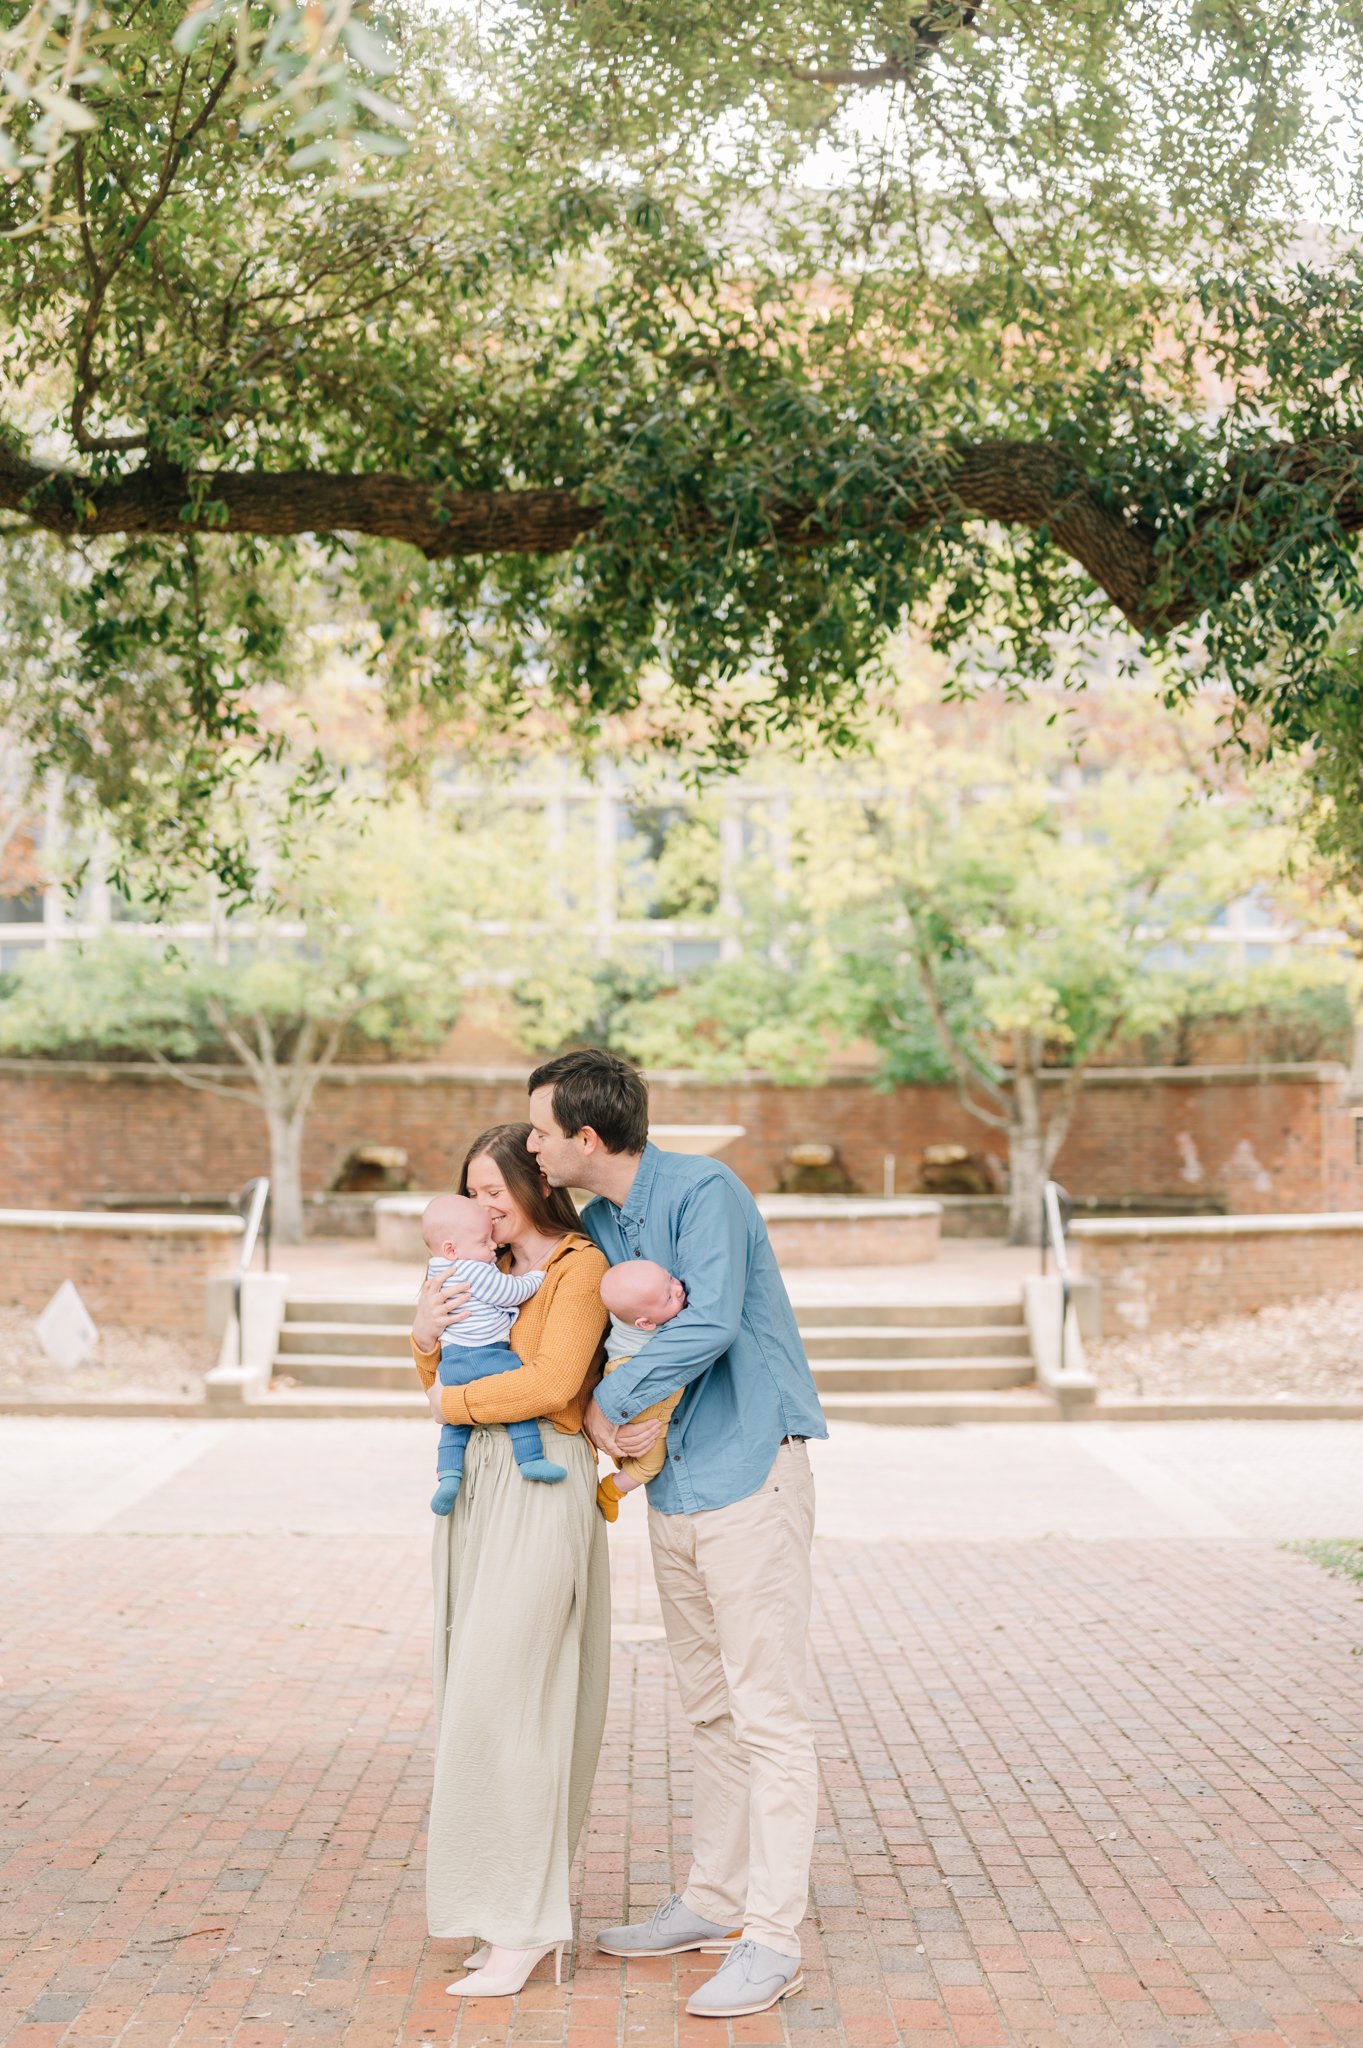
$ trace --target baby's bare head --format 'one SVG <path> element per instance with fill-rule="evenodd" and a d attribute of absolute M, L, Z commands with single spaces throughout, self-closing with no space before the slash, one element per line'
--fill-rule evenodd
<path fill-rule="evenodd" d="M 646 1259 L 636 1259 L 612 1266 L 602 1279 L 600 1290 L 602 1302 L 611 1314 L 636 1328 L 652 1330 L 669 1321 L 686 1306 L 687 1298 L 683 1284 L 659 1264 Z"/>
<path fill-rule="evenodd" d="M 466 1259 L 481 1262 L 492 1262 L 495 1257 L 493 1227 L 488 1209 L 470 1198 L 452 1193 L 437 1195 L 427 1206 L 422 1216 L 422 1235 L 428 1251 L 437 1256 Z"/>

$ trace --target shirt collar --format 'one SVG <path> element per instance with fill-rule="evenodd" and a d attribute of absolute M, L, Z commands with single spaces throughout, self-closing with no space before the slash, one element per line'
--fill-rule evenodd
<path fill-rule="evenodd" d="M 661 1156 L 657 1147 L 650 1142 L 646 1142 L 636 1175 L 626 1200 L 619 1210 L 621 1221 L 638 1222 L 642 1220 Z"/>

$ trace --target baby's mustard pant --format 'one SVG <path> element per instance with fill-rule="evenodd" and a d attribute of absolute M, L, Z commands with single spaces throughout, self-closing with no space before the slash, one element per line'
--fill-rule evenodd
<path fill-rule="evenodd" d="M 641 1482 L 648 1482 L 659 1474 L 666 1460 L 667 1450 L 667 1433 L 665 1427 L 650 1450 L 639 1456 L 626 1458 L 620 1462 L 618 1469 Z M 657 1419 L 666 1424 L 676 1408 L 685 1389 L 678 1389 L 675 1393 L 641 1411 L 630 1419 L 632 1423 Z M 606 1371 L 614 1370 L 613 1365 L 607 1364 Z"/>

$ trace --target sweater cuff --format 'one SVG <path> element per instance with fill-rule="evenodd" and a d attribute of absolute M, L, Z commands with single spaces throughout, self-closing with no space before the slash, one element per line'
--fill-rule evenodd
<path fill-rule="evenodd" d="M 467 1387 L 447 1386 L 441 1390 L 441 1408 L 444 1422 L 457 1426 L 472 1426 L 474 1419 L 469 1412 L 467 1398 Z"/>

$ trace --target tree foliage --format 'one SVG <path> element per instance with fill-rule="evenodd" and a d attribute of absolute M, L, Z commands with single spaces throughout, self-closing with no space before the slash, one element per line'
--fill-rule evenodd
<path fill-rule="evenodd" d="M 469 902 L 449 884 L 458 862 L 467 869 L 476 851 L 410 808 L 388 817 L 363 836 L 355 817 L 333 823 L 314 850 L 314 858 L 294 868 L 277 893 L 274 914 L 203 943 L 167 945 L 146 929 L 116 932 L 89 946 L 70 942 L 26 961 L 0 1001 L 0 1048 L 9 1053 L 87 1057 L 118 1053 L 149 1058 L 186 1086 L 243 1102 L 260 1113 L 266 1125 L 276 1232 L 286 1244 L 302 1238 L 301 1141 L 318 1082 L 345 1050 L 369 1047 L 397 1056 L 431 1048 L 456 1020 L 463 1003 L 462 976 L 479 949 Z"/>
<path fill-rule="evenodd" d="M 1337 607 L 1359 597 L 1354 537 L 1363 521 L 1363 280 L 1356 248 L 1327 234 L 1356 207 L 1351 119 L 1363 71 L 1361 0 L 1005 0 L 665 6 L 658 0 L 507 0 L 479 10 L 394 8 L 386 94 L 405 139 L 375 194 L 306 154 L 297 102 L 245 119 L 242 58 L 227 14 L 212 6 L 177 40 L 183 0 L 114 1 L 107 59 L 72 95 L 84 113 L 45 157 L 47 226 L 7 244 L 0 508 L 33 632 L 1 710 L 117 805 L 119 786 L 157 762 L 179 780 L 155 827 L 176 845 L 194 790 L 221 779 L 278 664 L 300 578 L 318 576 L 394 705 L 473 702 L 485 719 L 561 714 L 585 734 L 646 706 L 651 733 L 734 759 L 775 730 L 850 742 L 889 629 L 910 615 L 937 647 L 1024 679 L 1069 664 L 1115 625 L 1161 660 L 1173 691 L 1216 672 L 1291 741 L 1316 730 L 1330 681 L 1324 655 Z M 253 0 L 237 15 L 263 50 L 283 15 Z M 30 226 L 32 192 L 16 175 L 4 227 Z"/>
<path fill-rule="evenodd" d="M 652 986 L 594 1023 L 584 1009 L 566 1035 L 602 1037 L 651 1066 L 683 1066 L 719 1079 L 759 1067 L 790 1083 L 819 1080 L 851 1045 L 873 1052 L 882 1082 L 948 1081 L 1008 1156 L 1015 1237 L 1029 1240 L 1039 1220 L 1039 1181 L 1053 1168 L 1090 1066 L 1103 1056 L 1216 1017 L 1307 1036 L 1314 1051 L 1338 1022 L 1339 961 L 1314 953 L 1249 974 L 1206 936 L 1229 902 L 1278 876 L 1288 833 L 1272 811 L 1277 792 L 1223 776 L 1215 791 L 1204 786 L 1198 743 L 1212 727 L 1209 710 L 1172 736 L 1131 691 L 1109 693 L 1078 760 L 1053 705 L 959 707 L 930 717 L 904 693 L 899 726 L 878 727 L 874 760 L 840 772 L 793 772 L 783 873 L 759 847 L 745 862 L 736 915 L 713 925 L 737 942 L 737 957 L 670 988 Z"/>

